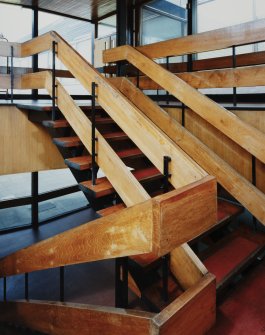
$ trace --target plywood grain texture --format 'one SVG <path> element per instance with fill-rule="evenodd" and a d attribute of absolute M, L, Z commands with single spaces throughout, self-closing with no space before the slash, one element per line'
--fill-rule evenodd
<path fill-rule="evenodd" d="M 90 305 L 85 305 L 69 303 L 31 301 L 29 302 L 24 301 L 18 301 L 16 302 L 0 303 L 0 321 L 9 322 L 52 335 L 74 335 L 78 334 L 87 335 L 96 335 L 100 334 L 105 335 L 135 335 L 133 334 L 145 335 L 150 334 L 153 314 L 139 311 L 132 311 L 107 307 L 102 307 Z"/>
<path fill-rule="evenodd" d="M 244 87 L 248 87 L 265 86 L 265 68 L 264 64 L 259 66 L 255 66 L 245 67 L 234 69 L 224 69 L 203 71 L 178 73 L 175 74 L 177 77 L 183 80 L 188 84 L 193 87 L 198 89 L 209 88 L 221 88 Z M 163 89 L 161 86 L 149 78 L 145 76 L 141 76 L 139 79 L 139 88 L 143 90 L 152 90 Z M 130 77 L 129 80 L 136 84 L 138 79 L 134 77 Z"/>
<path fill-rule="evenodd" d="M 217 198 L 216 179 L 210 176 L 207 176 L 201 180 L 179 189 L 157 197 L 153 201 L 153 213 L 156 219 L 160 222 L 159 229 L 157 233 L 157 243 L 159 246 L 158 254 L 162 256 L 168 253 L 174 249 L 180 244 L 187 242 L 191 239 L 201 234 L 217 223 Z"/>
<path fill-rule="evenodd" d="M 0 127 L 0 155 L 1 159 L 0 170 L 0 174 L 10 174 L 45 170 L 63 168 L 66 166 L 58 150 L 53 144 L 47 131 L 40 125 L 29 121 L 27 112 L 22 111 L 13 106 L 0 106 L 0 113 L 1 120 Z"/>
<path fill-rule="evenodd" d="M 184 128 L 180 126 L 176 120 L 181 121 L 181 111 L 179 108 L 175 109 L 168 109 L 172 117 L 156 104 L 147 97 L 128 80 L 117 78 L 111 82 L 116 85 L 121 91 L 124 94 L 134 103 L 158 126 L 176 143 L 200 165 L 210 174 L 216 176 L 218 182 L 240 202 L 265 225 L 265 194 L 256 188 L 246 179 L 241 175 L 223 159 L 211 150 L 205 144 Z M 264 185 L 264 174 L 262 178 L 262 164 L 257 160 L 257 169 L 258 187 Z M 203 132 L 203 125 L 200 125 L 200 131 Z M 173 119 L 177 114 L 177 120 Z M 214 130 L 212 136 L 215 136 Z M 214 144 L 218 146 L 215 140 Z M 248 159 L 251 156 L 247 154 Z M 248 166 L 251 165 L 247 161 Z"/>
<path fill-rule="evenodd" d="M 259 42 L 264 40 L 265 20 L 263 19 L 258 20 L 232 26 L 188 36 L 155 43 L 143 46 L 137 47 L 138 50 L 151 58 L 158 58 L 170 56 L 184 55 L 194 53 L 223 49 L 243 44 Z"/>
<path fill-rule="evenodd" d="M 187 106 L 212 125 L 260 160 L 261 162 L 265 163 L 265 147 L 260 144 L 265 142 L 265 135 L 239 119 L 233 114 L 207 97 L 196 90 L 181 79 L 177 77 L 157 64 L 149 58 L 132 47 L 128 46 L 124 46 L 109 50 L 104 53 L 106 56 L 105 61 L 110 60 L 110 61 L 127 60 L 133 65 Z M 234 129 L 238 129 L 235 133 Z"/>
<path fill-rule="evenodd" d="M 178 334 L 185 335 L 202 335 L 206 333 L 215 322 L 215 306 L 216 302 L 215 295 L 215 280 L 213 275 L 209 274 L 200 280 L 198 284 L 188 290 L 181 295 L 181 299 L 176 299 L 160 313 L 153 318 L 153 322 L 157 328 L 157 334 L 162 335 L 174 335 Z"/>

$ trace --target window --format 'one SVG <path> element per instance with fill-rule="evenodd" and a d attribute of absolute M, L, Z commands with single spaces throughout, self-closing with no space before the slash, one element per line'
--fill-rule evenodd
<path fill-rule="evenodd" d="M 23 8 L 19 6 L 10 5 L 4 4 L 0 4 L 0 34 L 10 42 L 23 42 L 30 39 L 32 35 L 32 10 Z M 31 56 L 26 58 L 14 58 L 14 67 L 32 67 L 32 60 Z M 14 90 L 14 94 L 30 94 L 32 90 Z M 0 57 L 0 66 L 7 66 L 7 59 L 3 57 Z M 14 23 L 19 21 L 19 29 L 18 25 Z"/>
<path fill-rule="evenodd" d="M 89 62 L 92 63 L 92 37 L 94 28 L 92 24 L 88 22 L 81 21 L 43 12 L 39 12 L 39 35 L 43 34 L 50 31 L 55 31 L 59 34 L 73 47 Z M 68 78 L 62 78 L 61 81 L 64 86 L 70 94 L 81 95 L 85 95 L 89 94 L 80 84 L 76 79 Z M 39 68 L 52 68 L 52 56 L 51 52 L 47 52 L 39 55 Z M 65 69 L 64 65 L 56 59 L 56 69 Z M 46 90 L 39 90 L 40 93 L 46 93 Z"/>
<path fill-rule="evenodd" d="M 162 0 L 156 0 L 151 2 L 144 6 L 142 10 L 141 29 L 141 45 L 149 44 L 161 41 L 183 36 L 187 34 L 187 14 L 186 7 L 187 1 L 185 0 L 168 1 Z"/>

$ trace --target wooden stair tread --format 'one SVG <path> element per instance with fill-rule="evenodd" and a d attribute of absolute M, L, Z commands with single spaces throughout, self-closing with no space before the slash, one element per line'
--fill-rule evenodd
<path fill-rule="evenodd" d="M 82 146 L 82 142 L 80 141 L 79 137 L 75 136 L 71 137 L 69 137 L 53 138 L 53 142 L 57 145 L 63 147 L 71 147 Z"/>
<path fill-rule="evenodd" d="M 120 204 L 119 204 L 105 208 L 101 210 L 100 210 L 96 212 L 102 216 L 107 216 L 114 213 L 119 211 L 127 207 L 122 203 Z"/>
<path fill-rule="evenodd" d="M 104 196 L 112 194 L 114 191 L 114 189 L 111 184 L 106 177 L 101 177 L 103 178 L 97 178 L 96 183 L 97 184 L 93 185 L 91 180 L 83 182 L 79 184 L 80 187 L 83 191 L 88 193 L 95 198 L 99 198 Z"/>
<path fill-rule="evenodd" d="M 121 158 L 139 157 L 144 156 L 144 155 L 140 149 L 136 147 L 137 148 L 133 148 L 122 150 L 117 152 L 117 155 Z"/>
<path fill-rule="evenodd" d="M 84 156 L 81 156 L 65 159 L 65 164 L 70 167 L 79 170 L 85 170 L 91 168 L 92 157 L 88 155 Z"/>
<path fill-rule="evenodd" d="M 229 201 L 222 199 L 218 199 L 218 223 L 220 223 L 229 219 L 243 212 L 243 208 L 241 205 L 233 203 Z"/>
<path fill-rule="evenodd" d="M 41 123 L 46 127 L 51 128 L 57 129 L 55 128 L 62 128 L 71 127 L 66 119 L 59 119 L 54 121 L 52 120 L 46 120 Z M 115 123 L 113 119 L 109 117 L 101 117 L 97 115 L 96 116 L 96 124 L 111 124 Z"/>
<path fill-rule="evenodd" d="M 128 136 L 122 131 L 118 131 L 116 132 L 111 132 L 103 134 L 101 135 L 107 140 L 116 141 L 128 139 Z"/>
<path fill-rule="evenodd" d="M 65 119 L 62 119 L 58 120 L 54 120 L 56 121 L 50 120 L 46 120 L 41 123 L 46 127 L 51 128 L 64 128 L 69 127 L 69 124 L 67 120 Z"/>
<path fill-rule="evenodd" d="M 101 177 L 103 178 L 98 178 L 96 181 L 96 185 L 92 185 L 92 181 L 91 180 L 83 182 L 79 184 L 81 189 L 83 191 L 88 193 L 95 198 L 99 198 L 114 193 L 115 191 L 113 187 L 106 177 Z M 151 167 L 149 168 L 133 171 L 132 172 L 133 174 L 139 182 L 145 182 L 155 180 L 163 177 L 159 171 L 155 167 Z"/>
<path fill-rule="evenodd" d="M 204 263 L 208 270 L 216 276 L 217 287 L 223 284 L 226 279 L 237 273 L 244 264 L 257 254 L 258 250 L 259 252 L 263 246 L 259 243 L 242 236 L 238 235 L 234 235 L 222 243 L 215 249 L 213 253 L 207 257 L 204 261 Z"/>

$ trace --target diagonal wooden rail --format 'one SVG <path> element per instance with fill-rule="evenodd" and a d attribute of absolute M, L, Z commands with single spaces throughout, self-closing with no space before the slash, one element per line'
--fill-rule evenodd
<path fill-rule="evenodd" d="M 171 157 L 171 184 L 177 188 L 190 184 L 195 181 L 200 180 L 208 174 L 202 169 L 157 127 L 146 117 L 117 89 L 112 85 L 55 32 L 51 32 L 27 42 L 14 46 L 14 55 L 17 57 L 24 57 L 48 50 L 52 50 L 53 41 L 57 43 L 57 57 L 63 62 L 66 67 L 80 82 L 90 92 L 92 82 L 95 82 L 98 86 L 97 92 L 98 102 L 105 110 L 138 146 L 161 172 L 163 171 L 163 158 L 166 154 Z M 98 166 L 102 167 L 105 159 L 105 165 L 102 169 L 121 197 L 128 206 L 135 205 L 149 199 L 142 187 L 121 162 L 117 161 L 117 166 L 111 163 L 108 170 L 107 165 L 108 160 L 101 153 L 97 157 Z M 66 118 L 89 151 L 89 138 L 88 134 L 90 125 L 80 110 L 61 85 L 57 82 L 58 86 L 57 92 L 58 100 L 58 105 Z M 200 261 L 186 243 L 174 250 L 176 258 L 182 266 L 183 271 L 178 278 L 180 282 L 188 282 L 187 287 L 197 283 L 200 278 L 204 276 L 207 271 Z M 51 91 L 51 76 L 47 74 L 45 86 L 50 93 Z M 111 159 L 116 158 L 116 154 L 113 155 L 112 149 L 106 147 L 107 156 Z M 103 142 L 99 139 L 97 151 L 103 153 L 104 151 L 103 146 L 99 147 Z M 1 43 L 0 45 L 0 55 L 7 54 L 11 44 L 1 52 Z M 138 135 L 143 134 L 143 138 Z M 127 122 L 129 117 L 130 123 Z"/>
<path fill-rule="evenodd" d="M 190 72 L 176 73 L 175 75 L 179 78 L 183 80 L 188 84 L 194 88 L 200 89 L 205 88 L 221 88 L 242 87 L 246 87 L 265 86 L 265 65 L 260 65 L 258 66 L 252 66 L 237 68 L 222 69 L 214 70 L 202 71 Z M 162 87 L 158 84 L 149 78 L 145 76 L 140 76 L 138 80 L 139 80 L 139 88 L 143 90 L 149 90 L 162 89 Z M 129 80 L 136 84 L 137 84 L 137 77 L 130 77 Z"/>
<path fill-rule="evenodd" d="M 80 304 L 39 301 L 20 301 L 0 303 L 0 322 L 16 323 L 15 324 L 47 334 L 56 335 L 62 334 L 69 335 L 75 335 L 79 333 L 83 335 L 99 334 L 106 335 L 167 335 L 180 334 L 184 335 L 199 334 L 205 334 L 215 322 L 215 281 L 213 275 L 207 274 L 204 278 L 200 279 L 197 285 L 189 289 L 182 294 L 181 298 L 174 301 L 158 314 L 129 310 Z"/>
<path fill-rule="evenodd" d="M 265 194 L 258 189 L 236 171 L 227 163 L 193 135 L 183 127 L 166 112 L 150 99 L 145 94 L 126 78 L 110 78 L 109 80 L 129 99 L 159 127 L 193 159 L 210 174 L 216 176 L 218 182 L 230 193 L 262 223 L 265 225 Z"/>
<path fill-rule="evenodd" d="M 134 48 L 130 46 L 124 46 L 108 50 L 104 52 L 104 62 L 112 62 L 126 60 L 140 70 L 155 82 L 190 108 L 196 113 L 223 133 L 257 158 L 262 162 L 265 163 L 265 148 L 263 144 L 265 141 L 265 134 L 253 127 L 245 123 L 232 113 L 216 103 L 189 85 L 184 81 L 160 66 L 151 59 Z"/>
<path fill-rule="evenodd" d="M 16 252 L 0 260 L 0 277 L 9 276 L 17 274 L 62 266 L 118 257 L 129 256 L 152 252 L 158 258 L 166 254 L 184 243 L 206 231 L 215 224 L 217 208 L 216 199 L 216 183 L 215 178 L 209 176 L 192 184 L 140 203 L 134 206 L 101 218 L 65 232 Z M 191 202 L 193 207 L 191 212 L 190 208 Z"/>

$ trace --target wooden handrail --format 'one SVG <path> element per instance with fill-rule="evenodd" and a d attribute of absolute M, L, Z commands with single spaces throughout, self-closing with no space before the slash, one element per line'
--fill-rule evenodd
<path fill-rule="evenodd" d="M 17 274 L 62 266 L 118 257 L 136 255 L 151 252 L 159 258 L 184 243 L 205 232 L 216 223 L 217 206 L 216 201 L 216 179 L 209 176 L 199 181 L 184 187 L 156 197 L 113 214 L 82 225 L 16 252 L 0 260 L 0 277 L 9 276 Z M 193 212 L 190 216 L 190 206 L 192 202 Z"/>
<path fill-rule="evenodd" d="M 170 56 L 177 56 L 223 49 L 232 47 L 233 46 L 237 46 L 264 41 L 265 19 L 258 20 L 236 25 L 229 27 L 218 29 L 184 37 L 169 40 L 138 47 L 137 50 L 151 58 L 158 58 Z M 110 62 L 105 58 L 106 62 Z"/>
<path fill-rule="evenodd" d="M 175 73 L 176 76 L 181 79 L 194 88 L 200 89 L 207 88 L 223 88 L 265 86 L 265 68 L 264 64 L 259 66 L 254 66 L 244 67 L 233 69 L 234 68 L 225 69 L 202 71 L 193 72 Z M 139 76 L 139 88 L 143 90 L 150 90 L 163 89 L 162 87 L 151 79 L 145 76 Z M 128 79 L 136 85 L 138 80 L 136 77 L 129 77 Z"/>
<path fill-rule="evenodd" d="M 118 308 L 79 304 L 42 301 L 36 301 L 32 300 L 28 301 L 0 302 L 0 322 L 5 322 L 21 326 L 41 332 L 53 335 L 65 333 L 66 334 L 76 334 L 77 330 L 80 334 L 125 335 L 150 335 L 161 334 L 165 335 L 180 334 L 205 334 L 215 322 L 215 293 L 216 289 L 214 276 L 208 274 L 195 285 L 185 292 L 171 303 L 164 310 L 157 314 L 140 311 L 119 309 Z"/>
<path fill-rule="evenodd" d="M 126 78 L 109 78 L 119 89 L 129 99 L 148 117 L 159 127 L 176 143 L 205 170 L 211 175 L 216 176 L 218 182 L 234 197 L 256 217 L 259 221 L 265 225 L 265 195 L 216 154 L 175 120 L 167 113 L 155 103 L 146 96 L 145 94 Z"/>
<path fill-rule="evenodd" d="M 24 57 L 51 49 L 53 40 L 57 43 L 57 57 L 63 62 L 66 67 L 80 82 L 90 92 L 92 81 L 98 85 L 97 94 L 99 103 L 105 110 L 139 147 L 160 171 L 163 172 L 163 156 L 167 155 L 171 157 L 171 183 L 177 188 L 189 184 L 208 175 L 196 164 L 162 132 L 132 104 L 112 85 L 55 32 L 51 32 L 27 42 L 20 44 L 15 53 L 15 56 Z M 139 183 L 127 176 L 133 183 L 125 183 L 123 178 L 120 182 L 121 176 L 119 171 L 115 165 L 110 164 L 110 175 L 103 170 L 106 174 L 108 178 L 118 192 L 122 192 L 121 196 L 127 205 L 131 206 L 144 201 L 148 197 L 143 192 Z M 85 146 L 88 140 L 87 130 L 89 127 L 86 120 L 87 128 L 80 125 L 85 121 L 83 116 L 78 112 L 78 117 L 74 116 L 73 110 L 78 111 L 74 103 L 59 84 L 58 93 L 67 100 L 61 99 L 60 107 L 68 120 L 72 117 L 70 123 L 77 132 L 82 141 L 86 135 Z M 192 279 L 194 283 L 205 274 L 199 269 L 202 265 L 200 261 L 188 246 L 185 244 L 179 248 L 182 259 L 180 261 L 186 264 L 187 271 L 181 273 L 182 280 L 194 276 Z M 47 75 L 46 89 L 51 93 L 51 78 Z M 128 187 L 137 191 L 134 196 L 128 191 Z M 102 165 L 99 155 L 97 161 L 100 167 Z M 144 134 L 145 139 L 139 138 L 139 133 Z M 127 174 L 123 168 L 123 175 Z M 128 124 L 128 116 L 131 120 Z M 127 193 L 131 195 L 126 198 Z M 192 271 L 188 272 L 191 266 Z M 158 152 L 158 147 L 162 150 Z"/>
<path fill-rule="evenodd" d="M 144 73 L 155 82 L 190 108 L 196 113 L 219 130 L 254 156 L 258 158 L 261 162 L 265 163 L 265 146 L 262 144 L 265 143 L 265 134 L 253 127 L 245 123 L 236 116 L 207 97 L 196 90 L 181 79 L 177 77 L 131 46 L 124 46 L 109 50 L 104 53 L 104 61 L 111 59 L 111 61 L 126 60 Z"/>

